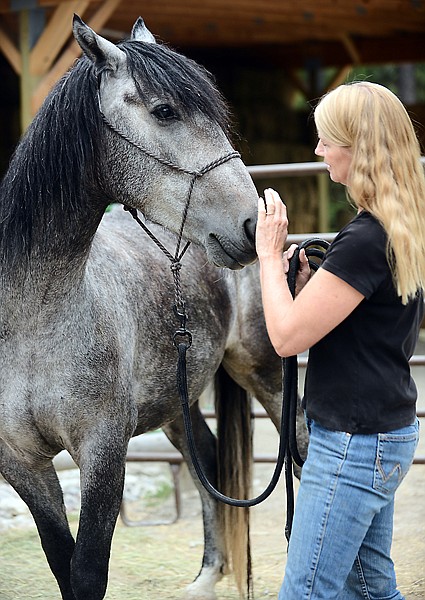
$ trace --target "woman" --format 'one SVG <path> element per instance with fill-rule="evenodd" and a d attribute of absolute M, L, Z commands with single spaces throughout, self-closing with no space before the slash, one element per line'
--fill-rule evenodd
<path fill-rule="evenodd" d="M 275 191 L 267 189 L 258 209 L 257 244 L 265 318 L 271 342 L 279 356 L 290 356 L 310 349 L 303 402 L 310 430 L 308 457 L 303 468 L 288 553 L 287 564 L 279 600 L 401 600 L 390 555 L 395 492 L 411 464 L 418 440 L 419 424 L 416 415 L 416 389 L 407 363 L 414 351 L 423 314 L 423 291 L 425 284 L 425 181 L 418 141 L 406 110 L 394 94 L 380 85 L 365 82 L 342 85 L 322 98 L 314 113 L 319 139 L 315 153 L 323 157 L 332 180 L 346 186 L 348 196 L 359 212 L 335 238 L 321 267 L 311 279 L 306 257 L 302 250 L 296 298 L 292 299 L 285 277 L 294 246 L 282 256 L 288 225 L 286 208 Z"/>

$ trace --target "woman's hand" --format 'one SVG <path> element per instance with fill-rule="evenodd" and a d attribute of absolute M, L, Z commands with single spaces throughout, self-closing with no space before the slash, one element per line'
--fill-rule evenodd
<path fill-rule="evenodd" d="M 304 249 L 301 249 L 299 255 L 299 269 L 296 276 L 295 295 L 297 295 L 303 288 L 309 280 L 311 276 L 311 271 L 306 254 Z M 292 244 L 283 254 L 283 265 L 285 274 L 289 273 L 289 265 L 290 261 L 293 256 L 297 246 L 296 244 Z"/>
<path fill-rule="evenodd" d="M 264 190 L 264 199 L 259 197 L 258 212 L 258 217 L 256 233 L 256 249 L 260 261 L 266 258 L 279 256 L 282 259 L 283 250 L 286 240 L 288 232 L 288 225 L 287 210 L 278 193 L 275 190 L 269 189 Z"/>

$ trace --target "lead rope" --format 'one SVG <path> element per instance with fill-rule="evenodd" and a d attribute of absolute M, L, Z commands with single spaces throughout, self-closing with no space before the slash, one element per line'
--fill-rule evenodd
<path fill-rule="evenodd" d="M 264 491 L 256 497 L 251 499 L 239 499 L 231 498 L 223 494 L 212 485 L 206 476 L 201 463 L 194 439 L 187 385 L 186 353 L 191 344 L 186 341 L 175 342 L 178 352 L 177 383 L 181 401 L 184 423 L 188 446 L 193 465 L 200 481 L 206 490 L 217 500 L 233 506 L 246 508 L 254 506 L 265 500 L 275 488 L 279 480 L 284 464 L 285 466 L 287 501 L 287 519 L 285 529 L 285 534 L 288 541 L 291 533 L 294 509 L 293 472 L 293 461 L 301 468 L 303 461 L 298 450 L 296 439 L 296 418 L 298 397 L 297 382 L 298 361 L 296 355 L 283 359 L 282 378 L 282 402 L 281 425 L 278 454 L 274 472 L 270 482 Z M 324 254 L 329 245 L 325 240 L 315 238 L 306 241 L 297 248 L 290 262 L 290 269 L 288 275 L 288 283 L 292 295 L 295 296 L 295 289 L 296 275 L 299 269 L 299 250 L 305 249 L 311 269 L 317 270 L 319 264 L 310 257 L 316 257 L 323 259 Z"/>
<path fill-rule="evenodd" d="M 284 412 L 288 419 L 288 425 L 281 421 L 281 429 L 285 426 L 287 430 L 287 449 L 285 457 L 285 484 L 287 503 L 285 534 L 288 543 L 291 535 L 295 506 L 293 476 L 293 463 L 302 468 L 304 461 L 299 452 L 297 441 L 296 428 L 298 397 L 298 356 L 292 356 L 282 359 L 282 372 L 283 376 L 282 387 L 282 402 L 289 405 L 288 410 Z M 305 241 L 296 248 L 290 263 L 287 278 L 289 288 L 293 297 L 295 297 L 296 285 L 296 278 L 300 265 L 299 254 L 301 249 L 305 249 L 311 270 L 316 271 L 320 264 L 330 243 L 319 238 L 312 238 Z M 319 262 L 311 259 L 318 258 Z"/>

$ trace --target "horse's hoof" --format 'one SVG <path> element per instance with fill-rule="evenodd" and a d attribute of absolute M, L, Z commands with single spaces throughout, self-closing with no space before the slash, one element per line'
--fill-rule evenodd
<path fill-rule="evenodd" d="M 187 586 L 185 590 L 184 600 L 218 600 L 214 590 L 215 585 L 222 577 L 221 570 L 213 567 L 203 567 L 200 573 L 194 582 Z"/>
<path fill-rule="evenodd" d="M 195 586 L 196 581 L 194 584 L 191 584 L 186 588 L 184 596 L 184 600 L 217 600 L 217 596 L 213 590 L 209 590 L 201 589 L 201 586 Z"/>

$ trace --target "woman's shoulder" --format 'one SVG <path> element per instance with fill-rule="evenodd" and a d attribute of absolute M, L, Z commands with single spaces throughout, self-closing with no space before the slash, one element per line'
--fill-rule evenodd
<path fill-rule="evenodd" d="M 325 255 L 322 267 L 336 275 L 351 285 L 368 299 L 371 295 L 384 280 L 392 281 L 386 253 L 386 234 L 380 222 L 372 215 L 363 210 L 351 220 L 340 232 L 336 237 Z"/>
<path fill-rule="evenodd" d="M 354 228 L 358 229 L 367 228 L 374 228 L 384 230 L 383 226 L 377 218 L 371 213 L 365 210 L 361 210 L 342 228 L 340 232 L 342 232 L 347 229 L 351 229 Z"/>
<path fill-rule="evenodd" d="M 378 265 L 382 268 L 387 265 L 387 237 L 384 229 L 380 222 L 370 213 L 365 211 L 361 211 L 340 231 L 331 244 L 326 254 L 326 264 L 329 268 L 331 262 L 346 264 L 352 269 L 358 268 L 363 269 L 369 264 Z"/>
<path fill-rule="evenodd" d="M 369 212 L 362 210 L 349 221 L 340 231 L 335 238 L 336 243 L 349 240 L 351 245 L 357 246 L 366 244 L 376 246 L 386 247 L 387 236 L 383 226 L 377 218 Z"/>

